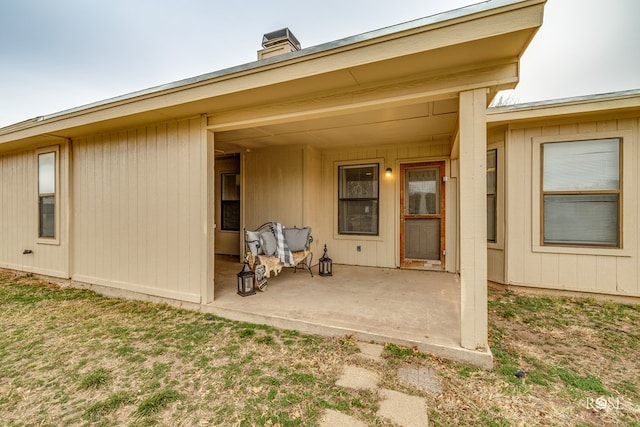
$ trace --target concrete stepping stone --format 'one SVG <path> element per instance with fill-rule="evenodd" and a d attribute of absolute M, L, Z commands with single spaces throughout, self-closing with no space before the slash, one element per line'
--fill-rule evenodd
<path fill-rule="evenodd" d="M 319 422 L 319 427 L 367 427 L 366 424 L 348 415 L 344 414 L 334 410 L 326 410 L 321 418 Z"/>
<path fill-rule="evenodd" d="M 377 388 L 378 380 L 378 375 L 376 372 L 356 366 L 346 365 L 340 378 L 337 380 L 336 385 L 347 388 L 375 390 Z"/>
<path fill-rule="evenodd" d="M 439 382 L 436 371 L 434 369 L 427 367 L 407 367 L 398 369 L 398 376 L 400 380 L 406 384 L 414 385 L 425 391 L 438 395 L 442 394 L 442 389 Z"/>
<path fill-rule="evenodd" d="M 383 360 L 382 358 L 382 354 L 384 347 L 381 345 L 362 342 L 358 342 L 358 346 L 360 350 L 359 356 L 364 358 L 378 362 Z"/>
<path fill-rule="evenodd" d="M 379 391 L 381 399 L 380 407 L 377 413 L 378 417 L 387 419 L 401 427 L 424 427 L 428 425 L 428 415 L 426 402 L 421 397 L 412 396 L 392 390 L 383 389 Z"/>

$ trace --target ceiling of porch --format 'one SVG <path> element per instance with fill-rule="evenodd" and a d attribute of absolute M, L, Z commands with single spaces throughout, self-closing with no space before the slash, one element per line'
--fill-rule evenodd
<path fill-rule="evenodd" d="M 248 148 L 258 148 L 282 145 L 307 145 L 319 148 L 334 148 L 346 145 L 383 145 L 397 143 L 426 142 L 434 140 L 450 140 L 454 133 L 458 114 L 458 98 L 446 99 L 328 117 L 245 128 L 235 130 L 215 132 L 215 146 L 217 151 L 232 152 Z"/>

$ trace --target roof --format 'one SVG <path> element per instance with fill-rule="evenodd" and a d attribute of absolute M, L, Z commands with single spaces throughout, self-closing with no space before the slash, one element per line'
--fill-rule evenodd
<path fill-rule="evenodd" d="M 216 108 L 241 108 L 239 99 L 231 99 L 232 94 L 253 91 L 255 103 L 273 99 L 274 95 L 302 96 L 301 86 L 306 91 L 326 91 L 359 86 L 378 79 L 398 79 L 403 73 L 436 72 L 444 67 L 461 67 L 467 62 L 478 61 L 493 62 L 508 60 L 515 63 L 541 23 L 542 8 L 546 0 L 493 0 L 426 17 L 284 54 L 177 81 L 20 122 L 0 129 L 0 151 L 19 148 L 23 144 L 40 144 L 49 135 L 66 138 L 89 132 L 101 132 L 109 129 L 135 126 L 144 123 L 197 114 L 217 114 Z M 509 76 L 493 82 L 497 89 L 515 85 L 518 76 Z M 508 14 L 527 9 L 526 19 L 510 19 Z M 449 64 L 441 65 L 443 48 L 452 49 L 448 58 Z M 384 70 L 372 64 L 395 60 L 402 57 Z M 266 90 L 286 83 L 289 92 Z M 476 43 L 465 52 L 459 47 L 468 42 Z M 319 76 L 324 76 L 323 86 L 316 85 Z M 429 37 L 435 31 L 441 31 L 443 36 Z M 432 51 L 431 57 L 415 55 Z M 357 69 L 359 76 L 349 75 Z M 473 28 L 473 33 L 467 33 L 466 28 Z M 465 25 L 461 32 L 456 25 Z"/>
<path fill-rule="evenodd" d="M 629 90 L 600 94 L 596 94 L 532 102 L 517 104 L 489 107 L 487 111 L 487 123 L 492 124 L 500 124 L 547 119 L 551 117 L 558 118 L 607 112 L 617 112 L 640 109 L 640 89 Z"/>

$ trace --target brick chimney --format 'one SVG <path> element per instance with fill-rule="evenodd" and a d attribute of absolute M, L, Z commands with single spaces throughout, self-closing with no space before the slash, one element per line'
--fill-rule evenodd
<path fill-rule="evenodd" d="M 263 49 L 258 51 L 258 60 L 263 59 L 283 54 L 300 50 L 301 48 L 299 41 L 288 28 L 284 28 L 263 35 L 262 44 Z"/>

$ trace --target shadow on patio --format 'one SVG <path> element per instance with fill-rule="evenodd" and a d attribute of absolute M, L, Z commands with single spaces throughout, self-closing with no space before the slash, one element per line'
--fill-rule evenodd
<path fill-rule="evenodd" d="M 458 275 L 439 272 L 351 266 L 333 264 L 333 277 L 319 277 L 315 266 L 313 278 L 307 271 L 285 268 L 278 276 L 269 278 L 267 291 L 246 297 L 237 296 L 236 275 L 242 267 L 235 257 L 217 255 L 215 267 L 215 301 L 206 307 L 206 311 L 235 320 L 271 325 L 282 328 L 329 336 L 353 335 L 357 340 L 397 344 L 416 348 L 420 351 L 484 366 L 492 360 L 490 353 L 466 350 L 460 347 L 460 287 Z"/>

